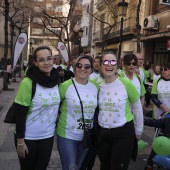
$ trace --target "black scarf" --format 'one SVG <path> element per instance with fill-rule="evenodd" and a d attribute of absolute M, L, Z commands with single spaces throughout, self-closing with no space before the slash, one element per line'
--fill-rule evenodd
<path fill-rule="evenodd" d="M 28 77 L 34 82 L 40 84 L 41 86 L 51 88 L 57 85 L 58 83 L 59 85 L 59 76 L 58 72 L 54 67 L 51 71 L 50 76 L 48 76 L 37 67 L 33 65 L 34 66 L 31 66 L 29 67 L 27 72 L 26 75 Z"/>

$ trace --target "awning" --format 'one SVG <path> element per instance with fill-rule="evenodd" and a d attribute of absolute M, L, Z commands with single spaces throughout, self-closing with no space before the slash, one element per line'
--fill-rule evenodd
<path fill-rule="evenodd" d="M 166 32 L 168 33 L 161 33 L 148 36 L 142 36 L 140 40 L 143 41 L 155 39 L 160 38 L 161 38 L 165 37 L 163 38 L 170 37 L 170 32 Z"/>

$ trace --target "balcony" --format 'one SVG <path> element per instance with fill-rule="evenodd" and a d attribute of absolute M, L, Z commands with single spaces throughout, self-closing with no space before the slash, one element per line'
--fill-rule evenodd
<path fill-rule="evenodd" d="M 134 17 L 130 17 L 125 19 L 124 20 L 123 35 L 135 35 L 136 33 L 136 18 Z M 121 24 L 119 21 L 112 29 L 110 33 L 109 34 L 108 36 L 109 27 L 103 29 L 103 33 L 102 40 L 106 40 L 114 37 L 119 37 L 120 33 L 120 28 Z"/>
<path fill-rule="evenodd" d="M 94 43 L 98 43 L 102 42 L 101 36 L 101 32 L 99 31 L 98 31 L 94 33 L 93 36 L 93 41 Z"/>

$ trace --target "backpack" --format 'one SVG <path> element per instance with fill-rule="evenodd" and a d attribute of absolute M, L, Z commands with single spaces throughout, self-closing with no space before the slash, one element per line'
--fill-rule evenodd
<path fill-rule="evenodd" d="M 16 122 L 15 106 L 15 102 L 13 102 L 13 103 L 10 107 L 6 114 L 4 121 L 4 123 L 6 123 L 15 124 Z M 32 81 L 32 91 L 31 102 L 35 94 L 36 90 L 36 83 Z"/>

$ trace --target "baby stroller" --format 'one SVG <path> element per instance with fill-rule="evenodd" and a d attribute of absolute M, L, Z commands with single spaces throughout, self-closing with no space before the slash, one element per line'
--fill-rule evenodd
<path fill-rule="evenodd" d="M 170 170 L 170 155 L 166 156 L 156 155 L 152 160 L 154 164 L 158 165 L 158 167 L 162 168 L 160 169 Z M 168 133 L 166 132 L 164 128 L 156 128 L 156 130 L 154 138 L 158 136 L 164 136 L 169 138 L 170 136 L 170 132 Z M 159 118 L 160 119 L 165 119 L 169 118 L 170 120 L 170 112 L 163 112 Z"/>

